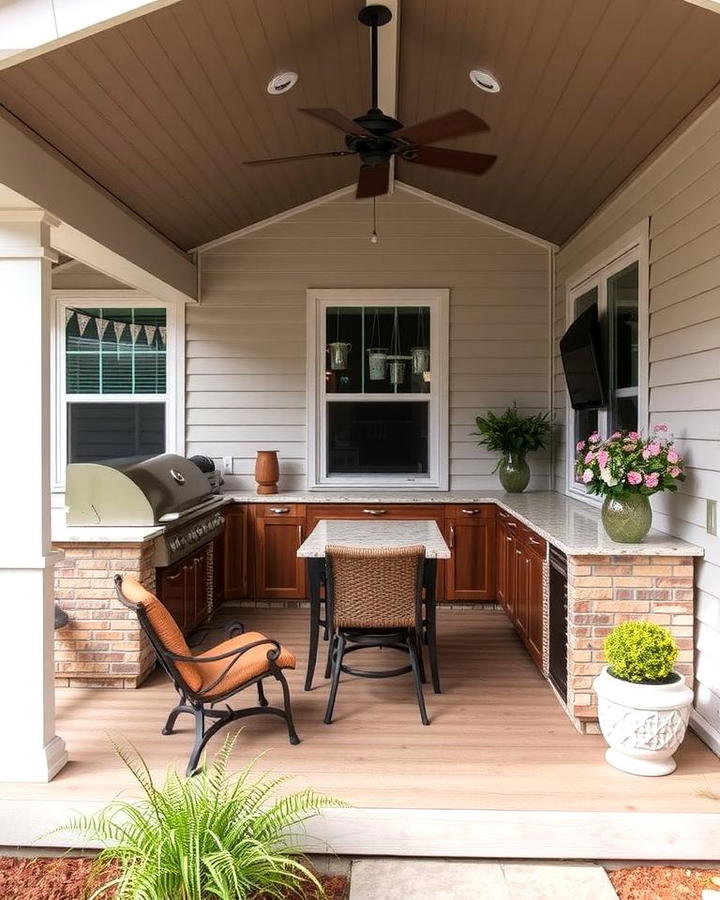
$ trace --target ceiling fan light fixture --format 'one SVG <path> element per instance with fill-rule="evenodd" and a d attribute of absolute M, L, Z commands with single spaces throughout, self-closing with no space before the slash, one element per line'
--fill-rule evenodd
<path fill-rule="evenodd" d="M 273 76 L 267 84 L 267 92 L 272 95 L 277 95 L 285 93 L 292 89 L 297 82 L 299 77 L 297 73 L 293 71 L 286 71 Z"/>
<path fill-rule="evenodd" d="M 498 93 L 501 89 L 500 83 L 496 77 L 490 73 L 486 71 L 478 69 L 472 69 L 469 73 L 469 77 L 474 86 L 488 93 Z"/>

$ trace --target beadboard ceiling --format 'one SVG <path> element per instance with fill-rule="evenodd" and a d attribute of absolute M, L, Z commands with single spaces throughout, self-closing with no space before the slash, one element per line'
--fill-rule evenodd
<path fill-rule="evenodd" d="M 368 33 L 356 20 L 359 0 L 186 0 L 52 51 L 0 72 L 0 102 L 22 123 L 182 249 L 188 249 L 351 184 L 357 169 L 356 159 L 331 159 L 250 169 L 241 166 L 244 159 L 342 148 L 342 135 L 296 111 L 301 106 L 333 106 L 353 117 L 368 107 Z M 398 162 L 399 180 L 555 242 L 563 243 L 646 157 L 650 155 L 720 83 L 720 16 L 682 0 L 401 0 L 398 117 L 407 124 L 462 106 L 487 119 L 491 132 L 446 143 L 457 148 L 498 153 L 501 159 L 489 173 L 479 178 Z M 297 88 L 274 98 L 264 90 L 269 77 L 287 68 L 300 72 Z M 500 94 L 484 94 L 470 85 L 469 68 L 489 68 L 504 86 Z"/>

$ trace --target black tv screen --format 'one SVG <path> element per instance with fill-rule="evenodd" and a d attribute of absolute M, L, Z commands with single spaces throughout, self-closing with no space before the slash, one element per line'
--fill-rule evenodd
<path fill-rule="evenodd" d="M 596 409 L 606 406 L 606 400 L 601 367 L 600 334 L 597 304 L 593 304 L 572 323 L 560 340 L 560 349 L 565 376 L 572 407 L 577 410 Z"/>

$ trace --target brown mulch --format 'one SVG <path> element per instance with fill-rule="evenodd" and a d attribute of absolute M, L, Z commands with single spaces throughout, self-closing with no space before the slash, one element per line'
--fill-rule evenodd
<path fill-rule="evenodd" d="M 666 866 L 648 866 L 616 870 L 609 873 L 609 877 L 620 900 L 701 900 L 703 889 L 708 888 L 720 892 L 720 869 L 696 869 Z M 713 877 L 719 880 L 713 882 Z"/>
<path fill-rule="evenodd" d="M 87 895 L 88 880 L 94 861 L 88 858 L 43 858 L 37 859 L 0 857 L 0 900 L 83 900 Z M 347 900 L 349 892 L 349 880 L 343 876 L 317 875 L 329 900 Z M 317 900 L 320 896 L 313 885 L 309 885 L 305 895 L 306 900 Z M 107 894 L 107 900 L 113 895 Z"/>

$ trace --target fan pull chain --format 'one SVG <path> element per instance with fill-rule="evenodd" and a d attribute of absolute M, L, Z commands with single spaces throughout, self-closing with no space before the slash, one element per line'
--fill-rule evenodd
<path fill-rule="evenodd" d="M 376 230 L 376 199 L 374 196 L 372 199 L 372 232 L 370 237 L 370 241 L 373 245 L 378 243 L 378 238 Z"/>

